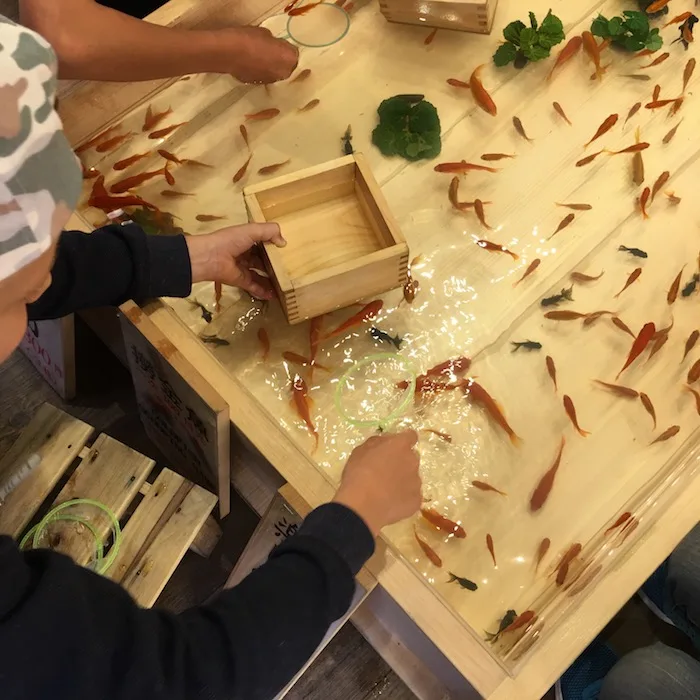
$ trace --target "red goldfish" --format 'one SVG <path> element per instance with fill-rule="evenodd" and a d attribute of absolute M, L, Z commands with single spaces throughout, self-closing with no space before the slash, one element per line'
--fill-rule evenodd
<path fill-rule="evenodd" d="M 540 480 L 531 497 L 530 502 L 530 508 L 531 512 L 537 512 L 546 502 L 552 489 L 557 472 L 559 468 L 566 440 L 562 437 L 559 449 L 552 465 Z"/>
<path fill-rule="evenodd" d="M 469 380 L 463 387 L 463 391 L 468 398 L 483 406 L 487 412 L 491 417 L 508 436 L 511 441 L 514 445 L 518 445 L 521 440 L 515 433 L 509 424 L 497 403 L 483 387 L 473 380 Z"/>
<path fill-rule="evenodd" d="M 457 538 L 461 539 L 466 538 L 466 532 L 462 526 L 431 508 L 421 508 L 421 514 L 423 518 L 437 529 L 448 534 L 452 534 Z"/>
<path fill-rule="evenodd" d="M 291 386 L 293 403 L 299 416 L 305 423 L 309 431 L 315 438 L 315 449 L 318 449 L 319 440 L 319 436 L 310 415 L 311 401 L 308 396 L 308 388 L 301 376 L 295 375 L 292 380 Z"/>
<path fill-rule="evenodd" d="M 478 66 L 471 75 L 469 83 L 472 91 L 472 94 L 479 107 L 492 116 L 497 116 L 497 108 L 495 103 L 484 87 L 479 77 L 479 74 L 483 66 Z"/>
<path fill-rule="evenodd" d="M 366 305 L 358 312 L 352 316 L 335 329 L 326 335 L 324 339 L 329 339 L 342 334 L 367 320 L 370 320 L 377 316 L 383 307 L 383 300 L 374 300 Z"/>
<path fill-rule="evenodd" d="M 618 378 L 634 361 L 646 348 L 649 343 L 656 332 L 655 323 L 651 322 L 644 325 L 639 334 L 635 339 L 626 361 L 623 367 L 618 374 L 616 378 Z"/>

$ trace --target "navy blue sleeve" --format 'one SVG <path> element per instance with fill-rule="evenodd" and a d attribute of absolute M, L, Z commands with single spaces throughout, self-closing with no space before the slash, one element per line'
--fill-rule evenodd
<path fill-rule="evenodd" d="M 140 609 L 120 586 L 72 563 L 66 556 L 45 550 L 21 552 L 10 538 L 0 535 L 0 675 L 2 700 L 42 700 L 57 696 L 79 700 L 269 700 L 296 674 L 320 643 L 330 624 L 348 609 L 354 590 L 354 576 L 373 552 L 374 544 L 370 531 L 354 512 L 338 504 L 327 504 L 313 511 L 296 534 L 274 550 L 268 561 L 233 588 L 219 594 L 212 602 L 177 615 L 158 609 Z"/>
<path fill-rule="evenodd" d="M 192 280 L 189 254 L 184 236 L 149 236 L 136 224 L 112 224 L 88 234 L 76 231 L 63 232 L 58 244 L 51 285 L 39 299 L 28 306 L 29 320 L 40 320 L 57 318 L 82 309 L 104 306 L 116 306 L 130 299 L 140 301 L 159 296 L 185 297 L 190 293 Z"/>

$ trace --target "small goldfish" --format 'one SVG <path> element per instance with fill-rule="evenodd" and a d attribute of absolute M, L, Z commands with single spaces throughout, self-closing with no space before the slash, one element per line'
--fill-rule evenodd
<path fill-rule="evenodd" d="M 611 114 L 604 120 L 597 130 L 593 137 L 586 143 L 584 147 L 589 145 L 596 140 L 613 128 L 617 122 L 619 118 L 619 114 Z"/>
<path fill-rule="evenodd" d="M 497 564 L 493 539 L 491 534 L 486 534 L 486 542 L 487 548 L 491 556 L 493 561 L 494 567 L 497 567 Z"/>
<path fill-rule="evenodd" d="M 584 203 L 563 203 L 555 202 L 555 205 L 561 207 L 570 209 L 576 211 L 588 211 L 593 209 L 592 205 Z"/>
<path fill-rule="evenodd" d="M 510 343 L 515 347 L 511 352 L 516 352 L 522 348 L 529 351 L 538 351 L 542 349 L 542 345 L 538 342 L 529 340 L 523 341 Z"/>
<path fill-rule="evenodd" d="M 575 219 L 575 214 L 572 212 L 562 219 L 554 233 L 550 236 L 549 236 L 548 240 L 552 238 L 560 232 L 571 224 Z"/>
<path fill-rule="evenodd" d="M 521 441 L 510 426 L 497 403 L 483 387 L 473 380 L 469 380 L 463 387 L 463 391 L 468 398 L 483 406 L 487 412 L 491 417 L 508 436 L 511 441 L 514 445 L 518 445 Z"/>
<path fill-rule="evenodd" d="M 416 295 L 420 288 L 420 284 L 419 281 L 414 279 L 409 276 L 403 288 L 403 295 L 404 299 L 408 304 L 412 304 L 415 299 Z"/>
<path fill-rule="evenodd" d="M 517 261 L 519 258 L 519 256 L 503 246 L 482 239 L 475 242 L 478 246 L 490 252 L 495 252 L 504 253 L 508 255 Z"/>
<path fill-rule="evenodd" d="M 652 188 L 651 193 L 651 202 L 653 202 L 656 195 L 664 186 L 670 178 L 670 171 L 663 171 L 657 179 Z"/>
<path fill-rule="evenodd" d="M 575 56 L 579 51 L 583 43 L 583 40 L 581 36 L 576 35 L 569 40 L 565 46 L 559 53 L 553 67 L 547 77 L 547 81 L 551 81 L 555 71 Z"/>
<path fill-rule="evenodd" d="M 204 214 L 200 214 L 195 217 L 197 221 L 203 223 L 207 223 L 225 219 L 228 217 L 222 216 L 210 215 Z"/>
<path fill-rule="evenodd" d="M 174 131 L 182 126 L 186 125 L 189 122 L 182 122 L 162 129 L 149 134 L 149 139 L 156 139 L 163 138 L 169 135 Z"/>
<path fill-rule="evenodd" d="M 213 169 L 215 167 L 197 160 L 189 159 L 182 159 L 180 163 L 184 166 Z"/>
<path fill-rule="evenodd" d="M 637 142 L 637 143 L 617 151 L 605 151 L 610 155 L 615 155 L 631 153 L 637 153 L 645 150 L 649 148 L 650 144 L 646 142 Z"/>
<path fill-rule="evenodd" d="M 171 187 L 176 185 L 176 181 L 174 177 L 169 170 L 169 163 L 168 163 L 163 170 L 163 173 L 166 181 Z"/>
<path fill-rule="evenodd" d="M 582 545 L 579 543 L 574 543 L 563 556 L 558 566 L 557 570 L 556 585 L 561 586 L 564 584 L 568 574 L 569 567 L 572 561 L 578 556 L 582 549 Z"/>
<path fill-rule="evenodd" d="M 635 399 L 639 396 L 639 392 L 629 387 L 609 383 L 599 380 L 593 380 L 594 383 L 611 391 L 621 397 Z"/>
<path fill-rule="evenodd" d="M 692 394 L 695 399 L 696 408 L 696 412 L 700 415 L 700 393 L 691 387 L 689 386 L 684 386 L 685 389 Z"/>
<path fill-rule="evenodd" d="M 582 44 L 585 51 L 588 55 L 595 67 L 595 75 L 600 81 L 607 69 L 602 67 L 601 66 L 600 48 L 590 31 L 584 31 L 582 34 Z"/>
<path fill-rule="evenodd" d="M 534 513 L 541 509 L 546 502 L 551 492 L 557 472 L 560 466 L 562 456 L 566 438 L 562 437 L 559 448 L 552 465 L 540 480 L 531 497 L 530 502 L 530 511 Z"/>
<path fill-rule="evenodd" d="M 666 441 L 677 435 L 680 431 L 680 426 L 674 425 L 665 430 L 665 431 L 654 440 L 650 444 L 650 446 L 654 444 Z"/>
<path fill-rule="evenodd" d="M 117 124 L 101 132 L 93 138 L 74 149 L 75 154 L 79 154 L 91 148 L 101 142 L 105 139 L 114 131 L 121 128 L 121 124 Z"/>
<path fill-rule="evenodd" d="M 439 28 L 434 28 L 426 37 L 424 41 L 424 45 L 430 45 L 433 41 L 437 33 L 438 29 Z"/>
<path fill-rule="evenodd" d="M 585 157 L 581 159 L 575 163 L 575 167 L 582 167 L 591 163 L 600 155 L 605 151 L 602 150 L 595 153 Z"/>
<path fill-rule="evenodd" d="M 496 643 L 505 629 L 509 627 L 517 617 L 516 611 L 511 609 L 507 611 L 503 618 L 500 620 L 498 629 L 496 633 L 485 632 L 487 641 L 492 644 Z"/>
<path fill-rule="evenodd" d="M 656 0 L 647 6 L 645 11 L 649 16 L 664 9 L 668 5 L 670 0 Z"/>
<path fill-rule="evenodd" d="M 299 375 L 295 375 L 291 383 L 293 403 L 299 416 L 306 425 L 308 430 L 315 438 L 315 449 L 318 449 L 319 435 L 311 418 L 310 411 L 312 402 L 308 396 L 308 388 L 303 378 Z"/>
<path fill-rule="evenodd" d="M 656 430 L 657 422 L 656 417 L 656 413 L 652 402 L 648 395 L 642 392 L 639 395 L 639 397 L 641 402 L 648 414 L 652 417 L 653 421 L 653 429 Z"/>
<path fill-rule="evenodd" d="M 644 66 L 641 66 L 642 69 L 654 67 L 659 65 L 669 58 L 671 56 L 667 51 L 659 56 L 650 63 Z"/>
<path fill-rule="evenodd" d="M 670 306 L 676 301 L 680 287 L 683 272 L 685 266 L 683 266 L 678 274 L 672 283 L 668 291 L 667 296 L 667 302 Z"/>
<path fill-rule="evenodd" d="M 603 270 L 599 275 L 595 276 L 590 275 L 583 273 L 574 271 L 570 275 L 571 280 L 578 283 L 585 283 L 599 280 L 603 275 L 605 271 Z"/>
<path fill-rule="evenodd" d="M 163 174 L 165 170 L 161 169 L 156 171 L 142 173 L 138 175 L 131 176 L 117 182 L 110 187 L 110 192 L 117 194 L 121 194 L 150 180 Z"/>
<path fill-rule="evenodd" d="M 652 101 L 656 101 L 660 98 L 661 87 L 658 83 L 654 88 L 652 95 Z"/>
<path fill-rule="evenodd" d="M 438 556 L 436 551 L 426 542 L 419 537 L 418 536 L 418 532 L 414 526 L 413 532 L 419 547 L 423 550 L 423 554 L 431 561 L 431 563 L 440 568 L 442 568 L 442 559 Z M 455 581 L 457 578 L 455 575 Z"/>
<path fill-rule="evenodd" d="M 617 298 L 625 291 L 641 276 L 642 272 L 642 268 L 636 268 L 629 276 L 624 286 L 613 298 Z"/>
<path fill-rule="evenodd" d="M 546 361 L 546 367 L 549 375 L 553 383 L 556 392 L 558 390 L 557 383 L 557 378 L 556 367 L 554 361 L 552 357 L 548 355 L 545 359 Z"/>
<path fill-rule="evenodd" d="M 635 334 L 631 330 L 619 317 L 612 318 L 612 322 L 616 327 L 632 337 L 632 338 L 636 338 Z"/>
<path fill-rule="evenodd" d="M 634 153 L 632 164 L 632 180 L 635 185 L 641 186 L 645 179 L 645 171 L 643 157 L 641 152 Z M 640 129 L 638 126 L 635 133 L 636 142 L 641 142 Z"/>
<path fill-rule="evenodd" d="M 374 319 L 379 313 L 383 307 L 383 300 L 375 300 L 365 305 L 362 309 L 348 319 L 335 329 L 325 336 L 325 340 L 338 336 L 368 320 Z"/>
<path fill-rule="evenodd" d="M 561 321 L 577 320 L 588 317 L 588 314 L 571 310 L 557 310 L 553 311 L 550 311 L 544 314 L 544 317 L 550 320 Z"/>
<path fill-rule="evenodd" d="M 623 128 L 629 120 L 631 118 L 638 112 L 642 105 L 642 103 L 640 102 L 636 102 L 630 109 L 624 123 L 623 124 Z"/>
<path fill-rule="evenodd" d="M 681 203 L 682 199 L 680 197 L 676 196 L 674 192 L 665 192 L 665 193 L 669 200 L 669 203 L 673 205 L 677 205 Z"/>
<path fill-rule="evenodd" d="M 512 159 L 517 156 L 513 154 L 499 153 L 485 153 L 480 156 L 481 159 L 485 161 L 498 161 L 504 159 Z"/>
<path fill-rule="evenodd" d="M 252 159 L 253 155 L 254 154 L 250 153 L 249 157 L 234 175 L 232 180 L 234 184 L 239 182 L 245 175 L 247 171 L 249 165 Z"/>
<path fill-rule="evenodd" d="M 492 116 L 497 116 L 497 108 L 493 100 L 484 87 L 479 77 L 479 74 L 484 65 L 477 67 L 470 76 L 470 80 L 469 82 L 472 94 L 479 107 Z"/>
<path fill-rule="evenodd" d="M 451 435 L 447 433 L 434 429 L 430 428 L 426 428 L 421 431 L 434 435 L 439 438 L 443 441 L 447 443 L 452 443 L 453 440 Z"/>
<path fill-rule="evenodd" d="M 123 144 L 127 140 L 136 135 L 132 132 L 117 136 L 102 142 L 96 146 L 96 151 L 99 153 L 109 152 L 115 150 Z"/>
<path fill-rule="evenodd" d="M 620 77 L 624 77 L 640 81 L 649 81 L 651 80 L 651 76 L 646 74 L 624 74 Z"/>
<path fill-rule="evenodd" d="M 572 123 L 567 116 L 562 107 L 557 101 L 553 102 L 553 107 L 554 109 L 560 117 L 566 121 L 569 125 L 572 125 Z"/>
<path fill-rule="evenodd" d="M 498 495 L 507 496 L 507 493 L 496 488 L 489 483 L 477 480 L 472 480 L 471 485 L 480 490 L 488 492 L 494 492 L 500 494 Z"/>
<path fill-rule="evenodd" d="M 671 141 L 675 136 L 680 125 L 682 120 L 677 124 L 663 137 L 662 142 L 665 145 L 671 142 Z"/>
<path fill-rule="evenodd" d="M 434 509 L 423 507 L 420 511 L 423 518 L 435 528 L 445 533 L 453 535 L 457 538 L 461 539 L 466 538 L 467 534 L 463 527 L 458 523 L 451 520 Z"/>
<path fill-rule="evenodd" d="M 488 172 L 493 173 L 499 172 L 500 168 L 495 168 L 478 164 L 469 163 L 464 160 L 457 162 L 452 162 L 440 163 L 434 167 L 434 171 L 440 173 L 448 173 L 452 174 L 456 173 L 461 174 L 465 174 L 471 170 Z"/>
<path fill-rule="evenodd" d="M 299 72 L 295 77 L 290 80 L 290 83 L 294 83 L 301 82 L 305 81 L 312 73 L 311 69 L 307 68 Z"/>
<path fill-rule="evenodd" d="M 663 27 L 663 29 L 673 24 L 679 24 L 683 22 L 692 16 L 692 12 L 687 11 L 677 16 L 667 22 Z"/>
<path fill-rule="evenodd" d="M 604 535 L 607 535 L 615 530 L 621 526 L 629 520 L 632 516 L 631 512 L 626 512 L 621 514 L 618 518 L 610 527 L 605 530 Z"/>
<path fill-rule="evenodd" d="M 301 113 L 310 111 L 320 104 L 320 99 L 314 98 L 307 103 L 302 107 L 297 110 Z"/>
<path fill-rule="evenodd" d="M 290 163 L 292 159 L 288 159 L 284 161 L 259 168 L 258 173 L 260 175 L 268 175 L 272 174 Z"/>
<path fill-rule="evenodd" d="M 517 281 L 513 283 L 513 287 L 519 286 L 520 281 L 521 282 L 534 272 L 539 266 L 541 262 L 540 258 L 535 258 L 530 264 L 527 268 L 523 275 Z"/>
<path fill-rule="evenodd" d="M 536 614 L 531 610 L 529 610 L 516 617 L 512 623 L 501 632 L 501 634 L 506 634 L 509 632 L 515 631 L 528 625 L 533 624 L 537 618 Z"/>
<path fill-rule="evenodd" d="M 168 198 L 178 198 L 191 197 L 195 195 L 192 193 L 186 193 L 178 191 L 170 190 L 164 190 L 159 194 L 163 197 Z"/>
<path fill-rule="evenodd" d="M 685 67 L 683 77 L 683 94 L 685 94 L 686 89 L 689 82 L 694 72 L 696 65 L 696 59 L 691 57 L 688 61 Z"/>
<path fill-rule="evenodd" d="M 144 120 L 142 131 L 145 132 L 150 132 L 162 121 L 167 117 L 171 115 L 173 111 L 170 107 L 165 111 L 158 113 L 154 113 L 151 106 L 149 104 Z"/>
<path fill-rule="evenodd" d="M 258 331 L 257 336 L 260 343 L 262 354 L 262 359 L 264 363 L 268 360 L 270 351 L 270 340 L 269 335 L 266 329 L 261 327 Z"/>
<path fill-rule="evenodd" d="M 182 161 L 169 151 L 162 149 L 158 149 L 158 154 L 163 158 L 168 161 L 178 165 L 182 163 Z"/>
<path fill-rule="evenodd" d="M 474 209 L 478 219 L 482 226 L 488 230 L 492 230 L 492 227 L 486 222 L 484 208 L 484 202 L 480 199 L 474 199 Z M 490 250 L 489 245 L 494 245 L 489 243 L 486 241 L 478 241 L 477 244 Z M 520 257 L 504 248 L 501 250 L 507 253 L 516 260 Z M 484 244 L 489 244 L 487 245 L 481 245 Z"/>
<path fill-rule="evenodd" d="M 248 132 L 246 127 L 243 123 L 239 127 L 240 132 L 245 144 L 249 151 L 250 151 L 250 145 Z"/>
<path fill-rule="evenodd" d="M 646 104 L 645 108 L 650 110 L 662 108 L 667 106 L 675 102 L 677 98 L 670 99 L 666 99 L 653 101 Z"/>
<path fill-rule="evenodd" d="M 523 138 L 529 142 L 535 141 L 529 137 L 528 137 L 526 133 L 523 125 L 520 119 L 516 116 L 512 117 L 512 122 L 517 133 Z"/>
<path fill-rule="evenodd" d="M 537 572 L 542 561 L 544 557 L 547 553 L 550 547 L 551 543 L 550 538 L 544 538 L 540 543 L 538 547 L 535 562 L 535 571 Z"/>
<path fill-rule="evenodd" d="M 640 210 L 641 210 L 644 219 L 648 219 L 649 217 L 647 210 L 647 204 L 649 200 L 651 194 L 651 190 L 649 187 L 645 187 L 639 199 Z"/>
<path fill-rule="evenodd" d="M 268 120 L 276 117 L 281 113 L 279 109 L 275 108 L 269 108 L 258 112 L 245 115 L 246 120 L 253 121 L 257 121 Z"/>
<path fill-rule="evenodd" d="M 331 372 L 329 368 L 299 354 L 288 351 L 282 353 L 282 357 L 288 362 L 304 367 L 310 367 L 312 366 L 327 372 Z"/>
<path fill-rule="evenodd" d="M 603 316 L 607 315 L 614 316 L 614 312 L 607 310 L 599 310 L 599 311 L 588 313 L 586 317 L 583 322 L 583 326 L 586 327 L 590 326 Z"/>
<path fill-rule="evenodd" d="M 687 356 L 696 344 L 700 336 L 700 331 L 694 330 L 690 335 L 687 340 L 685 345 L 684 354 L 681 363 L 685 360 Z"/>
<path fill-rule="evenodd" d="M 125 169 L 137 162 L 149 156 L 151 152 L 146 152 L 148 153 L 137 154 L 119 161 L 112 166 L 115 171 L 120 171 Z"/>
<path fill-rule="evenodd" d="M 656 332 L 655 323 L 651 322 L 644 325 L 635 339 L 626 361 L 623 367 L 618 374 L 616 378 L 618 378 L 635 360 L 646 348 Z"/>
<path fill-rule="evenodd" d="M 582 437 L 586 437 L 590 435 L 590 431 L 583 430 L 578 423 L 575 407 L 571 398 L 567 394 L 563 398 L 563 402 L 565 410 L 571 422 L 577 431 Z"/>
<path fill-rule="evenodd" d="M 218 314 L 221 310 L 221 303 L 223 288 L 221 282 L 217 281 L 218 282 L 214 282 L 214 290 L 215 310 Z"/>

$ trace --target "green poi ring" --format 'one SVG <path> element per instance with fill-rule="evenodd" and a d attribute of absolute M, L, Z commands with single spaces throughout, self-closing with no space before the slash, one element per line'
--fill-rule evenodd
<path fill-rule="evenodd" d="M 385 429 L 407 411 L 413 400 L 417 378 L 417 373 L 413 364 L 407 359 L 397 353 L 381 353 L 368 356 L 356 362 L 343 374 L 338 383 L 334 396 L 336 408 L 341 415 L 347 422 L 356 427 Z M 383 362 L 393 360 L 405 365 L 408 378 L 408 386 L 405 391 L 405 395 L 396 409 L 386 418 L 378 420 L 360 420 L 350 415 L 344 408 L 341 393 L 351 376 L 360 369 L 374 362 Z"/>
<path fill-rule="evenodd" d="M 97 558 L 95 571 L 100 574 L 104 574 L 114 562 L 120 549 L 122 534 L 118 519 L 112 510 L 102 503 L 93 499 L 85 498 L 77 498 L 65 502 L 50 510 L 39 523 L 32 528 L 24 537 L 19 545 L 21 549 L 33 535 L 31 544 L 33 548 L 38 548 L 40 538 L 47 526 L 52 522 L 63 520 L 83 523 L 94 536 L 96 544 Z M 106 558 L 102 559 L 103 543 L 95 529 L 91 524 L 80 516 L 61 513 L 65 509 L 76 505 L 89 505 L 95 507 L 104 512 L 111 522 L 111 526 L 114 534 L 109 554 Z"/>

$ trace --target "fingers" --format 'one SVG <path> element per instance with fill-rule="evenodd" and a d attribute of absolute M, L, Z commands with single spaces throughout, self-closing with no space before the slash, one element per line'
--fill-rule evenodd
<path fill-rule="evenodd" d="M 280 247 L 286 246 L 286 241 L 282 236 L 279 224 L 271 222 L 272 223 L 256 223 L 243 225 L 235 228 L 239 229 L 239 234 L 242 239 L 247 239 L 249 242 L 248 249 L 254 244 L 261 242 L 272 242 L 275 246 Z"/>
<path fill-rule="evenodd" d="M 245 268 L 240 268 L 240 274 L 236 280 L 235 285 L 254 296 L 261 299 L 270 299 L 273 295 L 273 291 L 269 280 L 250 270 Z"/>

